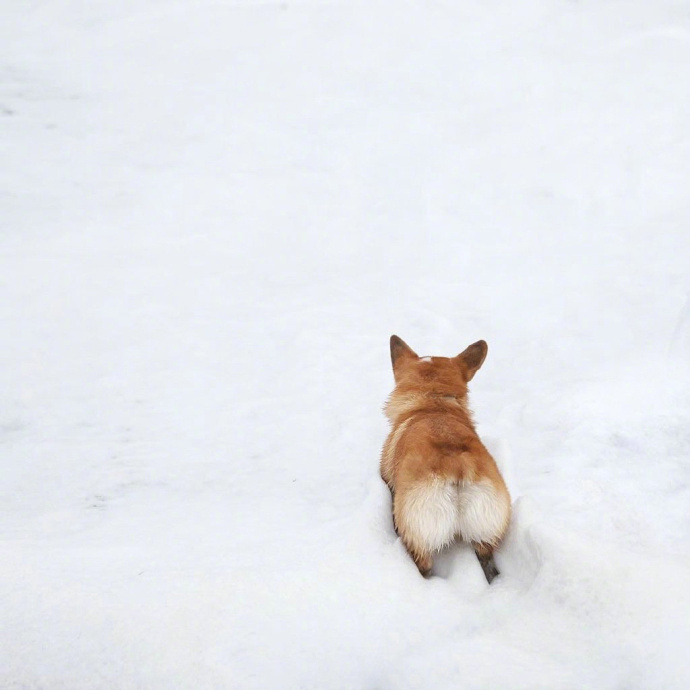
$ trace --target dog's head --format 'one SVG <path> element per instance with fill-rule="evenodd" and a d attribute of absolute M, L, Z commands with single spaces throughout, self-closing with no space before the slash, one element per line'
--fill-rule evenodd
<path fill-rule="evenodd" d="M 482 340 L 475 342 L 458 355 L 452 358 L 440 357 L 419 357 L 399 336 L 393 335 L 390 339 L 391 358 L 396 388 L 451 396 L 461 398 L 467 394 L 467 384 L 483 364 L 488 351 L 487 343 Z"/>

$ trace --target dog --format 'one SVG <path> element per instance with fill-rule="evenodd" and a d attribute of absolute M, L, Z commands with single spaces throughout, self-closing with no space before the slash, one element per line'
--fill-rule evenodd
<path fill-rule="evenodd" d="M 433 563 L 433 555 L 459 538 L 472 545 L 489 585 L 499 573 L 493 558 L 494 551 L 505 535 L 511 516 L 511 499 L 505 483 L 493 458 L 479 439 L 467 401 L 467 386 L 484 362 L 488 351 L 487 343 L 481 339 L 455 357 L 420 357 L 397 335 L 390 337 L 390 349 L 395 386 L 385 405 L 385 413 L 392 426 L 382 450 L 379 472 L 392 493 L 394 527 L 422 575 L 429 576 Z"/>

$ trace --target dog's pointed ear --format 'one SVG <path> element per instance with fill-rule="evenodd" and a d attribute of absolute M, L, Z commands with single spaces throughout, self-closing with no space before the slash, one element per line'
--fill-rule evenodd
<path fill-rule="evenodd" d="M 487 355 L 488 349 L 487 343 L 483 340 L 479 340 L 471 345 L 455 358 L 466 371 L 465 377 L 467 382 L 471 381 L 475 374 L 482 365 Z"/>
<path fill-rule="evenodd" d="M 390 339 L 390 345 L 391 361 L 394 369 L 397 362 L 403 358 L 418 358 L 417 354 L 400 338 L 396 335 L 392 335 Z"/>

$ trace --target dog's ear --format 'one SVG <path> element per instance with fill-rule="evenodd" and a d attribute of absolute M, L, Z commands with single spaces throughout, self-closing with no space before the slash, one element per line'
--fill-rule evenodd
<path fill-rule="evenodd" d="M 390 339 L 390 346 L 391 360 L 394 370 L 397 363 L 406 358 L 418 358 L 417 354 L 400 338 L 396 335 L 392 335 Z"/>
<path fill-rule="evenodd" d="M 479 340 L 467 348 L 455 358 L 465 370 L 465 377 L 467 382 L 471 381 L 475 374 L 482 365 L 487 355 L 488 349 L 487 343 L 483 340 Z"/>

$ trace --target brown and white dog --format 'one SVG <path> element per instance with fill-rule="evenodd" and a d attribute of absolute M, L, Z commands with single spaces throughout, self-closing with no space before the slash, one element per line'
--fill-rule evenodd
<path fill-rule="evenodd" d="M 421 573 L 428 576 L 432 566 L 432 555 L 459 537 L 473 546 L 488 582 L 498 574 L 492 554 L 506 532 L 511 514 L 511 500 L 506 486 L 493 458 L 479 439 L 467 403 L 467 384 L 484 362 L 488 348 L 486 342 L 479 340 L 455 357 L 418 357 L 401 338 L 393 335 L 389 341 L 396 387 L 384 407 L 392 428 L 382 450 L 380 470 L 393 495 L 393 515 L 395 528 Z"/>

